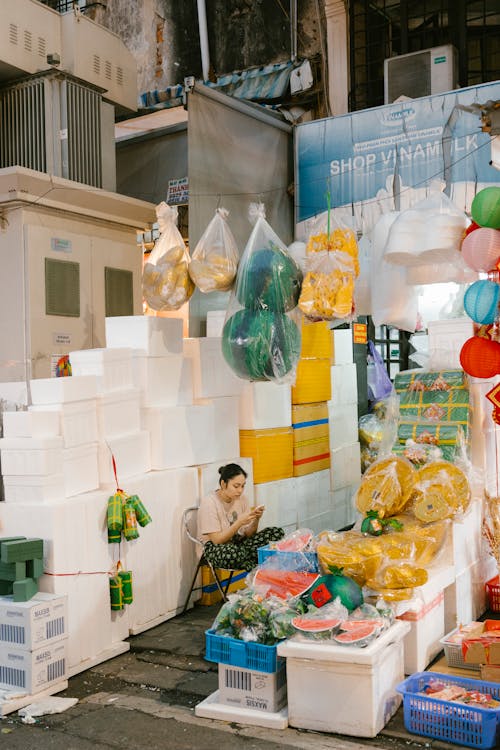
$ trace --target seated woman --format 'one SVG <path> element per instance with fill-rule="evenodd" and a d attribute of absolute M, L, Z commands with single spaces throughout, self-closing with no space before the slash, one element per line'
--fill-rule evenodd
<path fill-rule="evenodd" d="M 244 494 L 247 474 L 239 465 L 232 463 L 219 468 L 219 488 L 212 492 L 202 499 L 198 513 L 198 536 L 205 544 L 205 555 L 215 567 L 250 570 L 258 564 L 257 549 L 272 541 L 281 539 L 284 535 L 283 529 L 276 527 L 268 527 L 258 532 L 259 521 L 264 511 L 264 506 L 250 508 L 248 500 Z"/>

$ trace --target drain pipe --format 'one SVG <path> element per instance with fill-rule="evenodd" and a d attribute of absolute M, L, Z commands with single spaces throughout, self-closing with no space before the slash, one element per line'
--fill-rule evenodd
<path fill-rule="evenodd" d="M 199 33 L 201 54 L 203 80 L 207 81 L 209 77 L 210 62 L 208 38 L 208 34 L 206 12 L 206 5 L 205 0 L 197 0 Z"/>
<path fill-rule="evenodd" d="M 345 0 L 324 0 L 324 5 L 327 27 L 328 86 L 331 115 L 340 115 L 348 112 L 348 101 L 349 83 L 348 62 L 349 58 L 348 49 L 348 26 L 346 5 Z"/>

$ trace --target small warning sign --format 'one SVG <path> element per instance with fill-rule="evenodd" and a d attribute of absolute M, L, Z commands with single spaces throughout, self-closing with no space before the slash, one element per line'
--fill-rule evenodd
<path fill-rule="evenodd" d="M 367 325 L 360 323 L 353 323 L 353 343 L 358 344 L 367 344 Z"/>

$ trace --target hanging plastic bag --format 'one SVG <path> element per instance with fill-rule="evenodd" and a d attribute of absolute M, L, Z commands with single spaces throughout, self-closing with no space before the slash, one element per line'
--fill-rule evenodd
<path fill-rule="evenodd" d="M 193 293 L 195 288 L 188 271 L 190 259 L 188 251 L 183 239 L 177 227 L 178 211 L 177 206 L 168 206 L 164 201 L 155 208 L 161 234 L 143 267 L 142 284 L 143 297 L 151 309 L 158 311 L 170 311 L 178 309 L 189 300 Z"/>
<path fill-rule="evenodd" d="M 250 217 L 255 223 L 239 265 L 234 289 L 229 303 L 222 335 L 222 351 L 225 359 L 234 372 L 242 379 L 253 381 L 293 382 L 301 347 L 300 328 L 297 323 L 295 310 L 299 297 L 302 280 L 302 273 L 298 265 L 288 253 L 286 248 L 265 219 L 264 204 L 251 204 Z"/>
<path fill-rule="evenodd" d="M 387 398 L 391 393 L 393 389 L 392 383 L 387 373 L 382 357 L 371 340 L 368 340 L 367 368 L 368 390 L 368 397 L 370 401 L 378 401 Z"/>
<path fill-rule="evenodd" d="M 318 224 L 312 231 L 306 247 L 306 270 L 299 302 L 300 310 L 309 318 L 315 320 L 330 320 L 351 318 L 354 312 L 354 282 L 359 273 L 358 247 L 354 233 L 351 229 L 342 226 L 336 221 L 329 207 L 326 216 L 321 217 Z"/>
<path fill-rule="evenodd" d="M 189 275 L 199 290 L 203 293 L 208 293 L 214 291 L 228 291 L 232 286 L 236 275 L 239 257 L 236 241 L 227 223 L 228 210 L 219 208 L 200 239 L 194 250 L 189 267 Z"/>

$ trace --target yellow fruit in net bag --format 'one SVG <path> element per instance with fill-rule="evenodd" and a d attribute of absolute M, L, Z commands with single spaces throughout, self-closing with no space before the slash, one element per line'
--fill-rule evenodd
<path fill-rule="evenodd" d="M 412 599 L 414 592 L 414 588 L 407 588 L 393 589 L 381 587 L 374 581 L 368 579 L 366 585 L 380 596 L 387 602 L 395 602 L 404 601 Z"/>
<path fill-rule="evenodd" d="M 417 473 L 411 463 L 405 459 L 397 456 L 391 455 L 372 464 L 364 474 L 355 498 L 356 506 L 359 512 L 365 514 L 370 510 L 378 512 L 380 518 L 388 517 L 394 515 L 402 510 L 410 498 L 416 479 Z"/>

